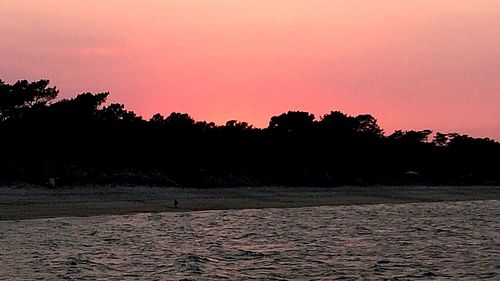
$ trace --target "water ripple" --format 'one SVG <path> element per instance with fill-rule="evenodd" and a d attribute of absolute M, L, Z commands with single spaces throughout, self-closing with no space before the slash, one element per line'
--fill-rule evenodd
<path fill-rule="evenodd" d="M 475 202 L 427 203 L 393 205 L 351 206 L 281 209 L 211 211 L 180 213 L 160 213 L 82 218 L 66 218 L 0 222 L 0 280 L 236 280 L 481 280 L 500 280 L 500 201 L 477 201 Z"/>

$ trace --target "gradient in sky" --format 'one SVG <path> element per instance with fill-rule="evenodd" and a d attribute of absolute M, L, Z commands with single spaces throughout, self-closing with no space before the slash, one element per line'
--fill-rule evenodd
<path fill-rule="evenodd" d="M 20 79 L 33 80 L 47 78 L 60 88 L 62 97 L 71 97 L 85 91 L 111 91 L 110 101 L 124 103 L 128 108 L 148 118 L 154 113 L 187 112 L 197 119 L 223 123 L 231 118 L 246 121 L 261 127 L 266 126 L 271 116 L 290 110 L 305 110 L 320 116 L 335 109 L 352 115 L 372 113 L 388 133 L 396 129 L 432 129 L 444 132 L 457 132 L 500 139 L 500 1 L 484 0 L 254 0 L 243 1 L 225 0 L 93 0 L 79 1 L 57 0 L 0 0 L 0 78 L 10 83 Z"/>

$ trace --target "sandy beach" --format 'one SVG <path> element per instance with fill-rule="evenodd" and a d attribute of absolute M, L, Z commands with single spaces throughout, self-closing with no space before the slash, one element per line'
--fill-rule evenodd
<path fill-rule="evenodd" d="M 141 212 L 172 212 L 229 209 L 264 208 L 283 208 L 294 207 L 369 204 L 450 201 L 483 200 L 500 200 L 500 187 L 490 186 L 442 186 L 438 187 L 430 186 L 404 186 L 390 187 L 386 186 L 368 187 L 357 187 L 353 186 L 325 188 L 309 187 L 259 187 L 237 188 L 212 188 L 208 189 L 190 188 L 177 188 L 130 186 L 103 186 L 63 187 L 52 189 L 30 186 L 1 186 L 0 191 L 0 220 L 12 220 L 55 217 L 109 215 L 125 214 Z M 174 208 L 174 199 L 180 203 Z"/>

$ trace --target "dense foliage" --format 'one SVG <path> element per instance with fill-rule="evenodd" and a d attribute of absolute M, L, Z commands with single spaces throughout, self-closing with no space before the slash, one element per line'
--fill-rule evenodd
<path fill-rule="evenodd" d="M 61 184 L 92 183 L 125 183 L 198 186 L 287 185 L 392 184 L 500 184 L 500 143 L 486 138 L 480 139 L 458 134 L 433 133 L 429 130 L 417 131 L 398 131 L 386 136 L 372 115 L 351 116 L 335 111 L 316 119 L 314 115 L 306 112 L 293 111 L 272 117 L 267 128 L 255 128 L 247 123 L 231 120 L 221 127 L 209 122 L 193 120 L 188 114 L 173 113 L 166 117 L 157 114 L 146 120 L 119 104 L 105 105 L 108 93 L 83 93 L 72 99 L 56 100 L 59 91 L 46 80 L 31 82 L 23 80 L 10 85 L 0 80 L 0 145 L 2 149 L 0 161 L 0 182 L 23 181 L 45 184 L 51 177 Z"/>

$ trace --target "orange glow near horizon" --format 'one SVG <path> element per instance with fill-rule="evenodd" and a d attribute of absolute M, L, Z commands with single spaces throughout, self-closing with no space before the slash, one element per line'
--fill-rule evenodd
<path fill-rule="evenodd" d="M 97 0 L 77 1 L 55 0 L 3 0 L 0 9 L 0 31 L 5 39 L 0 44 L 0 78 L 10 83 L 20 79 L 49 79 L 60 88 L 62 97 L 70 97 L 85 91 L 111 91 L 110 101 L 124 103 L 128 108 L 148 118 L 155 113 L 186 112 L 198 120 L 214 121 L 220 124 L 231 119 L 245 121 L 264 128 L 271 116 L 290 110 L 302 110 L 314 113 L 318 118 L 334 109 L 353 115 L 368 113 L 374 115 L 388 134 L 397 129 L 432 129 L 436 131 L 465 133 L 480 137 L 487 136 L 500 140 L 500 23 L 500 1 L 402 0 L 261 0 L 243 1 L 221 0 L 177 0 L 173 1 Z"/>

